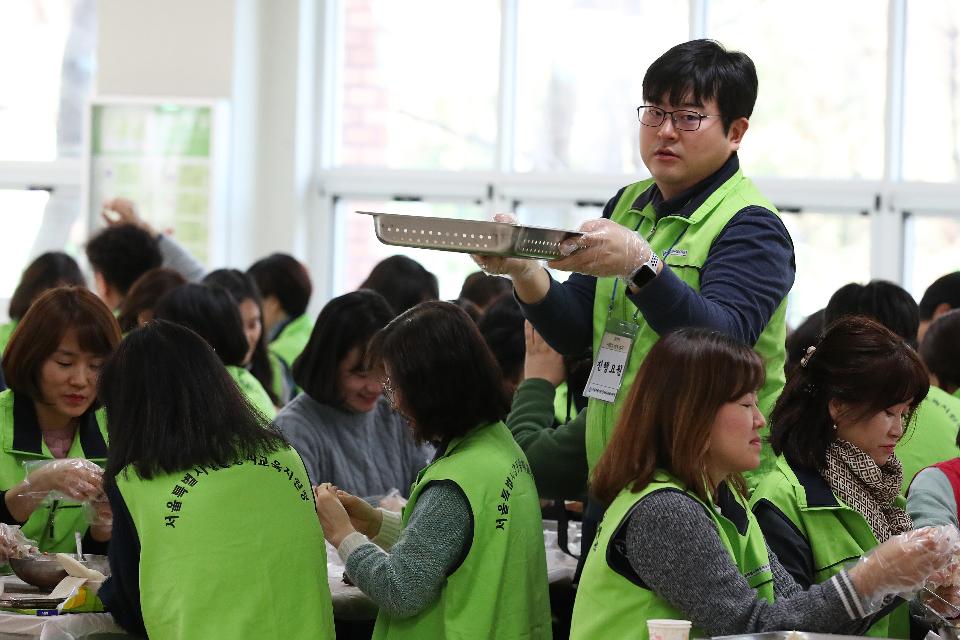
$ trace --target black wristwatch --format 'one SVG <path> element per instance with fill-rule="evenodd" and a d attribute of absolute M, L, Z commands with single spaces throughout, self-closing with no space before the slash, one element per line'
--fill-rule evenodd
<path fill-rule="evenodd" d="M 659 266 L 660 260 L 656 252 L 652 252 L 650 259 L 639 267 L 630 277 L 628 283 L 640 290 L 657 276 L 657 267 Z"/>

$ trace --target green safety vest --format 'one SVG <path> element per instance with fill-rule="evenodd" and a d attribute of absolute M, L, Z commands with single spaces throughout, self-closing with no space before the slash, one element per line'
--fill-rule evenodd
<path fill-rule="evenodd" d="M 117 486 L 128 509 L 140 543 L 139 578 L 142 617 L 149 637 L 166 639 L 187 638 L 334 638 L 331 598 L 327 577 L 325 541 L 317 516 L 307 473 L 297 453 L 287 446 L 275 452 L 243 459 L 225 468 L 200 467 L 144 480 L 129 466 L 116 476 Z"/>
<path fill-rule="evenodd" d="M 638 582 L 639 578 L 615 560 L 616 546 L 610 541 L 619 539 L 636 505 L 647 496 L 657 491 L 670 490 L 681 491 L 701 505 L 715 524 L 718 536 L 741 573 L 760 598 L 774 602 L 773 576 L 770 567 L 765 540 L 755 518 L 742 498 L 729 488 L 742 510 L 746 526 L 742 532 L 735 522 L 722 514 L 713 501 L 705 503 L 676 479 L 664 471 L 657 471 L 653 481 L 637 494 L 626 488 L 616 497 L 606 511 L 586 560 L 575 600 L 570 635 L 571 640 L 601 638 L 625 638 L 648 639 L 647 619 L 686 619 L 687 615 L 670 604 L 654 591 Z M 690 631 L 690 638 L 709 636 L 701 630 L 695 628 Z"/>
<path fill-rule="evenodd" d="M 711 194 L 689 217 L 667 216 L 658 221 L 653 206 L 648 202 L 641 211 L 633 208 L 634 203 L 654 185 L 653 179 L 636 183 L 625 188 L 611 216 L 611 220 L 631 229 L 636 229 L 677 276 L 697 292 L 700 287 L 700 270 L 715 239 L 736 213 L 749 206 L 760 206 L 776 213 L 776 209 L 739 170 Z M 636 318 L 639 326 L 623 376 L 623 383 L 614 404 L 590 398 L 588 406 L 586 445 L 588 465 L 591 471 L 610 439 L 619 414 L 639 367 L 659 336 L 639 314 Z M 759 394 L 759 408 L 765 416 L 769 414 L 784 385 L 786 298 L 780 305 L 761 334 L 755 346 L 766 364 L 766 381 Z M 597 278 L 593 322 L 593 352 L 596 357 L 609 316 L 624 322 L 631 322 L 637 309 L 627 296 L 624 284 L 617 285 L 612 314 L 609 310 L 616 277 Z M 762 433 L 764 441 L 760 467 L 754 474 L 759 475 L 772 468 L 774 457 L 767 441 L 768 427 Z"/>
<path fill-rule="evenodd" d="M 9 341 L 11 336 L 17 325 L 17 321 L 11 321 L 0 325 L 0 357 L 1 357 Z"/>
<path fill-rule="evenodd" d="M 296 359 L 305 348 L 312 332 L 313 325 L 309 317 L 305 314 L 293 319 L 286 324 L 277 336 L 269 345 L 269 350 L 281 359 L 291 370 Z"/>
<path fill-rule="evenodd" d="M 289 401 L 292 397 L 291 389 L 289 389 L 285 378 L 285 366 L 276 354 L 268 350 L 268 360 L 270 365 L 271 377 L 271 389 L 282 405 Z"/>
<path fill-rule="evenodd" d="M 914 476 L 921 470 L 938 462 L 960 457 L 960 450 L 956 443 L 958 432 L 960 428 L 960 399 L 935 386 L 931 385 L 927 396 L 918 407 L 908 429 L 897 445 L 895 452 L 903 467 L 903 479 L 902 492 L 905 494 Z"/>
<path fill-rule="evenodd" d="M 552 637 L 550 608 L 542 523 L 537 491 L 526 457 L 502 422 L 477 426 L 465 436 L 452 440 L 442 455 L 421 471 L 413 485 L 409 500 L 403 511 L 403 525 L 407 523 L 420 495 L 432 482 L 452 481 L 464 492 L 471 507 L 473 531 L 467 555 L 447 578 L 437 601 L 418 614 L 406 619 L 392 618 L 381 612 L 377 619 L 373 638 L 457 639 L 546 639 Z"/>
<path fill-rule="evenodd" d="M 233 365 L 229 365 L 225 367 L 237 384 L 241 392 L 254 407 L 270 420 L 273 420 L 276 416 L 277 411 L 270 398 L 259 381 L 248 371 L 242 367 Z"/>
<path fill-rule="evenodd" d="M 9 389 L 0 393 L 0 490 L 8 490 L 23 480 L 26 474 L 24 463 L 54 459 L 37 428 L 33 401 L 22 395 L 17 398 L 18 402 L 26 402 L 29 406 L 25 409 L 19 408 L 15 411 L 14 392 Z M 86 533 L 89 526 L 84 513 L 83 504 L 74 500 L 44 500 L 21 527 L 26 537 L 36 541 L 41 552 L 73 552 L 75 548 L 74 532 Z M 100 410 L 93 415 L 89 412 L 83 416 L 66 458 L 85 458 L 102 466 L 106 461 L 107 447 L 106 422 L 104 412 Z M 22 410 L 33 419 L 20 421 L 15 419 L 15 415 L 23 416 Z"/>
<path fill-rule="evenodd" d="M 879 544 L 863 515 L 838 499 L 818 473 L 815 478 L 806 470 L 800 478 L 782 455 L 777 459 L 775 469 L 761 480 L 751 497 L 752 508 L 761 500 L 768 501 L 784 514 L 808 543 L 813 557 L 814 582 L 820 583 L 827 581 L 865 553 Z M 909 638 L 909 615 L 905 604 L 871 626 L 866 635 L 878 637 Z M 905 507 L 905 499 L 898 497 L 897 505 Z"/>

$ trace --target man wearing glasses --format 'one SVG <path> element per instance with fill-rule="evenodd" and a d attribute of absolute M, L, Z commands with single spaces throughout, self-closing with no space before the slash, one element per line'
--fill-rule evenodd
<path fill-rule="evenodd" d="M 784 384 L 785 299 L 795 279 L 793 243 L 775 208 L 740 171 L 737 152 L 749 125 L 758 85 L 754 64 L 746 54 L 729 51 L 711 40 L 695 40 L 672 47 L 649 67 L 643 81 L 643 104 L 638 108 L 640 153 L 653 178 L 623 187 L 606 205 L 601 219 L 588 221 L 580 228 L 585 235 L 560 247 L 565 257 L 548 263 L 553 268 L 574 272 L 564 284 L 557 283 L 537 261 L 478 256 L 477 261 L 486 271 L 510 275 L 525 315 L 549 344 L 562 353 L 577 353 L 592 343 L 595 372 L 587 386 L 585 450 L 590 470 L 605 447 L 639 365 L 660 335 L 682 327 L 710 327 L 756 347 L 766 362 L 766 381 L 757 398 L 761 411 L 767 416 Z M 766 443 L 761 470 L 773 461 Z"/>

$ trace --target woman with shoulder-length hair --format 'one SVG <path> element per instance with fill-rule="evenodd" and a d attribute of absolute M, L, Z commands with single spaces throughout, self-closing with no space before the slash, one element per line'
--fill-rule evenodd
<path fill-rule="evenodd" d="M 3 370 L 9 389 L 0 394 L 0 492 L 0 520 L 8 524 L 21 524 L 26 536 L 37 540 L 40 551 L 73 551 L 75 530 L 86 533 L 88 540 L 84 548 L 96 553 L 110 537 L 109 514 L 102 499 L 101 470 L 96 464 L 106 459 L 106 427 L 97 402 L 97 382 L 103 362 L 121 340 L 117 320 L 97 296 L 83 287 L 60 287 L 41 294 L 23 315 L 3 354 Z M 97 505 L 103 517 L 89 530 L 81 509 L 60 499 L 46 500 L 52 490 L 77 501 L 90 502 Z M 27 475 L 25 463 L 44 463 Z"/>
<path fill-rule="evenodd" d="M 229 373 L 252 406 L 271 419 L 276 416 L 276 409 L 270 396 L 260 382 L 243 366 L 248 350 L 248 342 L 244 332 L 241 317 L 236 301 L 230 292 L 222 288 L 193 283 L 188 283 L 169 292 L 156 304 L 154 318 L 171 321 L 191 329 L 207 341 L 217 354 Z"/>
<path fill-rule="evenodd" d="M 136 634 L 159 638 L 301 637 L 307 628 L 312 637 L 334 638 L 323 534 L 316 520 L 309 482 L 300 458 L 245 400 L 209 345 L 192 330 L 159 319 L 129 334 L 104 368 L 99 389 L 107 413 L 111 445 L 103 482 L 115 517 L 114 536 L 109 550 L 111 575 L 99 595 L 120 625 Z M 291 603 L 302 603 L 291 616 Z"/>
<path fill-rule="evenodd" d="M 23 317 L 34 300 L 47 290 L 62 286 L 85 286 L 85 281 L 78 264 L 71 256 L 62 252 L 47 252 L 34 259 L 23 272 L 20 280 L 10 299 L 9 314 L 10 321 L 0 325 L 0 353 L 1 355 L 19 321 Z"/>
<path fill-rule="evenodd" d="M 902 467 L 893 451 L 910 423 L 913 412 L 928 393 L 928 376 L 918 355 L 906 341 L 877 322 L 861 316 L 848 316 L 831 323 L 816 346 L 810 346 L 771 414 L 771 445 L 779 457 L 776 468 L 762 480 L 752 498 L 752 507 L 770 545 L 795 580 L 804 587 L 824 582 L 839 572 L 849 562 L 893 536 L 914 529 L 901 495 Z M 910 622 L 906 606 L 897 610 L 896 603 L 872 618 L 867 634 L 888 637 L 907 637 Z"/>
<path fill-rule="evenodd" d="M 425 302 L 404 313 L 377 334 L 371 345 L 372 358 L 383 366 L 385 391 L 408 420 L 417 438 L 438 444 L 437 456 L 419 475 L 402 514 L 373 509 L 363 501 L 326 484 L 316 488 L 317 511 L 327 536 L 345 562 L 347 575 L 380 607 L 374 638 L 550 638 L 551 630 L 546 564 L 538 496 L 526 458 L 502 422 L 509 408 L 496 362 L 467 313 L 450 303 Z"/>
<path fill-rule="evenodd" d="M 764 366 L 756 351 L 728 337 L 707 330 L 685 329 L 661 337 L 644 360 L 611 439 L 593 472 L 592 492 L 609 505 L 585 564 L 574 607 L 571 638 L 628 637 L 646 639 L 648 619 L 684 619 L 692 621 L 695 637 L 791 629 L 830 632 L 852 627 L 887 594 L 922 585 L 927 576 L 946 562 L 956 540 L 938 528 L 893 539 L 850 570 L 804 592 L 768 548 L 758 524 L 747 505 L 742 473 L 760 465 L 762 417 L 757 406 L 757 393 L 764 381 Z"/>
<path fill-rule="evenodd" d="M 406 497 L 417 474 L 428 462 L 428 449 L 415 441 L 405 421 L 382 395 L 383 389 L 379 376 L 368 368 L 366 360 L 367 344 L 373 335 L 393 320 L 394 314 L 384 298 L 373 291 L 361 290 L 342 295 L 329 301 L 320 312 L 306 346 L 293 365 L 294 380 L 303 391 L 278 413 L 275 424 L 303 459 L 313 483 L 330 482 L 350 493 L 366 497 L 383 496 L 395 488 Z"/>

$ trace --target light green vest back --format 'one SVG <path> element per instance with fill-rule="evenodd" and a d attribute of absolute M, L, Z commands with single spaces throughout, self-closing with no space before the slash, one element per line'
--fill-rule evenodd
<path fill-rule="evenodd" d="M 83 504 L 68 500 L 44 500 L 21 527 L 26 537 L 36 541 L 41 552 L 73 552 L 75 548 L 74 531 L 85 534 L 89 527 L 84 514 Z M 14 443 L 14 392 L 8 389 L 0 393 L 0 480 L 0 490 L 7 490 L 22 481 L 26 475 L 24 466 L 25 462 L 51 460 L 53 456 L 41 439 L 41 452 L 16 450 Z M 106 462 L 104 457 L 89 458 L 83 451 L 78 430 L 67 454 L 67 458 L 85 458 L 101 466 Z M 96 412 L 97 424 L 104 441 L 107 442 L 106 421 L 103 409 Z"/>
<path fill-rule="evenodd" d="M 960 399 L 935 386 L 931 385 L 927 396 L 918 407 L 908 429 L 897 445 L 895 453 L 903 465 L 903 480 L 902 491 L 904 495 L 915 475 L 921 470 L 938 462 L 960 457 L 960 450 L 957 446 L 956 442 L 960 425 Z"/>
<path fill-rule="evenodd" d="M 706 504 L 669 474 L 659 471 L 655 480 L 637 494 L 626 488 L 615 499 L 606 511 L 586 560 L 576 596 L 571 627 L 571 640 L 601 638 L 632 638 L 648 640 L 647 619 L 687 619 L 686 615 L 648 588 L 639 585 L 612 568 L 608 561 L 611 541 L 617 537 L 637 504 L 648 495 L 660 490 L 679 490 L 702 505 L 715 524 L 718 536 L 744 577 L 760 598 L 772 602 L 774 598 L 773 578 L 764 539 L 757 522 L 741 497 L 735 497 L 746 511 L 748 523 L 746 534 L 741 534 L 734 523 L 722 515 L 713 503 Z M 690 633 L 691 638 L 708 637 L 702 630 L 694 628 Z"/>
<path fill-rule="evenodd" d="M 760 206 L 776 213 L 776 209 L 739 170 L 710 195 L 702 205 L 688 217 L 667 216 L 658 221 L 651 203 L 641 211 L 631 208 L 635 200 L 654 184 L 652 179 L 633 184 L 625 188 L 611 216 L 612 221 L 639 232 L 676 275 L 697 292 L 700 288 L 700 271 L 715 239 L 736 213 L 749 206 Z M 614 404 L 590 398 L 588 407 L 586 444 L 588 465 L 591 471 L 609 441 L 622 407 L 638 370 L 647 354 L 659 337 L 640 314 L 636 317 L 639 327 L 623 377 L 623 384 Z M 762 413 L 768 416 L 784 385 L 786 299 L 784 299 L 761 334 L 755 346 L 766 364 L 766 381 L 759 394 L 759 406 Z M 615 278 L 597 278 L 593 324 L 593 352 L 595 358 L 609 316 L 625 322 L 631 322 L 637 308 L 625 294 L 626 286 L 617 285 L 612 314 L 608 312 L 614 291 Z M 774 457 L 767 441 L 768 430 L 766 426 L 762 432 L 764 441 L 760 468 L 754 473 L 758 475 L 772 469 Z"/>
<path fill-rule="evenodd" d="M 308 316 L 305 314 L 291 320 L 280 333 L 269 345 L 269 350 L 283 360 L 286 365 L 292 369 L 294 362 L 307 345 L 313 328 L 313 324 Z"/>
<path fill-rule="evenodd" d="M 240 390 L 250 403 L 268 419 L 273 420 L 276 416 L 277 411 L 270 398 L 259 381 L 248 371 L 242 367 L 230 365 L 225 367 L 237 384 Z"/>
<path fill-rule="evenodd" d="M 403 524 L 407 523 L 419 496 L 431 482 L 452 481 L 463 491 L 469 501 L 473 517 L 473 534 L 467 555 L 448 577 L 437 601 L 415 616 L 404 619 L 391 618 L 381 612 L 377 620 L 373 638 L 450 639 L 546 639 L 552 637 L 546 561 L 538 495 L 526 457 L 502 422 L 479 426 L 462 438 L 453 440 L 444 454 L 420 472 L 403 513 Z"/>
<path fill-rule="evenodd" d="M 297 453 L 286 446 L 276 452 L 241 460 L 225 469 L 197 468 L 144 480 L 129 466 L 115 479 L 134 523 L 141 546 L 139 569 L 141 608 L 146 630 L 151 638 L 334 638 L 331 598 L 327 579 L 325 541 L 316 513 L 307 474 Z"/>
<path fill-rule="evenodd" d="M 13 332 L 17 325 L 17 321 L 11 321 L 0 325 L 0 356 L 1 358 Z"/>
<path fill-rule="evenodd" d="M 836 498 L 837 506 L 823 506 L 809 505 L 806 491 L 788 462 L 781 456 L 776 459 L 775 469 L 763 478 L 751 496 L 751 508 L 761 500 L 767 500 L 785 515 L 808 542 L 813 558 L 814 580 L 818 584 L 827 581 L 865 553 L 879 544 L 863 515 Z M 909 638 L 909 616 L 904 605 L 871 626 L 866 635 L 878 637 Z M 897 502 L 898 506 L 905 507 L 905 501 L 901 496 Z"/>

